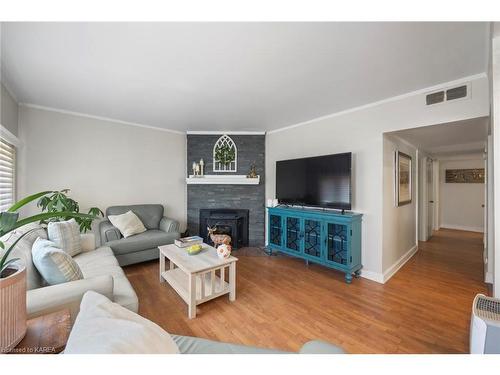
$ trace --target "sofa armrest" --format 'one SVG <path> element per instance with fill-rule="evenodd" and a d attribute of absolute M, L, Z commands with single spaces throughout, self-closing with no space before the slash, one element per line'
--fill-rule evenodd
<path fill-rule="evenodd" d="M 111 224 L 107 219 L 99 223 L 99 228 L 101 240 L 101 245 L 103 245 L 108 242 L 116 240 L 118 240 L 121 238 L 121 234 L 119 230 Z"/>
<path fill-rule="evenodd" d="M 113 277 L 109 275 L 104 275 L 91 278 L 78 280 L 60 284 L 48 286 L 27 291 L 27 307 L 28 319 L 67 308 L 70 310 L 72 320 L 73 322 L 78 313 L 81 300 L 83 296 L 87 291 L 92 290 L 105 296 L 113 300 Z"/>
<path fill-rule="evenodd" d="M 301 348 L 299 352 L 301 354 L 345 354 L 345 351 L 341 347 L 322 341 L 317 340 L 313 340 L 304 344 Z"/>
<path fill-rule="evenodd" d="M 164 217 L 160 220 L 159 229 L 161 230 L 168 233 L 169 232 L 179 232 L 179 227 L 180 225 L 178 221 L 165 217 Z"/>
<path fill-rule="evenodd" d="M 83 233 L 85 234 L 80 234 L 80 238 L 81 248 L 82 252 L 86 252 L 91 251 L 96 249 L 95 236 L 93 233 Z"/>

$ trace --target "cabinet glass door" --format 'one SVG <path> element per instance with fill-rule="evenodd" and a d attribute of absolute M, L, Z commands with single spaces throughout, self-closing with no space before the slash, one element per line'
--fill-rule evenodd
<path fill-rule="evenodd" d="M 300 252 L 301 248 L 300 244 L 302 236 L 301 237 L 301 232 L 300 219 L 295 217 L 286 217 L 285 220 L 286 227 L 285 244 L 286 249 L 292 251 L 296 252 Z"/>
<path fill-rule="evenodd" d="M 350 228 L 347 225 L 332 223 L 326 223 L 326 257 L 328 261 L 347 266 L 349 262 L 348 245 L 349 236 L 348 236 Z"/>
<path fill-rule="evenodd" d="M 321 222 L 316 220 L 305 219 L 304 224 L 304 254 L 313 257 L 321 258 Z"/>
<path fill-rule="evenodd" d="M 269 234 L 269 242 L 274 245 L 279 246 L 283 245 L 282 244 L 282 223 L 281 216 L 275 215 L 270 215 L 269 218 L 269 223 L 270 227 Z"/>

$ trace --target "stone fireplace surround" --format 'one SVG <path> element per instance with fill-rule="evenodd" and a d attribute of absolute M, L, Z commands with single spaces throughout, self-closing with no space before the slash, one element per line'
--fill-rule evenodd
<path fill-rule="evenodd" d="M 238 165 L 236 173 L 225 173 L 230 174 L 240 174 L 245 175 L 249 172 L 251 164 L 255 163 L 257 172 L 260 176 L 260 183 L 256 185 L 201 185 L 195 184 L 187 186 L 187 209 L 188 229 L 190 235 L 200 235 L 200 209 L 248 209 L 248 246 L 264 246 L 265 232 L 265 135 L 235 135 L 228 133 L 238 148 Z M 205 174 L 222 174 L 213 172 L 212 156 L 213 146 L 222 133 L 220 134 L 187 134 L 187 175 L 192 174 L 191 169 L 192 163 L 203 158 L 205 163 Z"/>

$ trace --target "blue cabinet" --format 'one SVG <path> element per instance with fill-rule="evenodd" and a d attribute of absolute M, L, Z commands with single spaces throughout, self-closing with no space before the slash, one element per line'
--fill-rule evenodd
<path fill-rule="evenodd" d="M 351 213 L 342 214 L 334 211 L 317 209 L 308 209 L 281 207 L 268 208 L 268 247 L 270 251 L 275 250 L 345 272 L 345 281 L 350 284 L 353 274 L 358 276 L 362 267 L 361 260 L 361 214 Z"/>

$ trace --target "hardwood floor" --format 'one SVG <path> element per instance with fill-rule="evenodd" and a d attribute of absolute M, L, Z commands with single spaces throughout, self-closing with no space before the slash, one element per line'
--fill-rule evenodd
<path fill-rule="evenodd" d="M 239 258 L 237 266 L 237 297 L 234 303 L 229 302 L 227 296 L 199 305 L 197 319 L 187 319 L 187 306 L 168 285 L 158 283 L 158 261 L 129 266 L 124 269 L 139 297 L 140 314 L 152 320 L 171 333 L 202 337 L 221 341 L 296 351 L 308 340 L 319 339 L 338 344 L 351 353 L 463 353 L 468 351 L 469 320 L 472 300 L 476 293 L 487 293 L 486 285 L 482 281 L 482 234 L 440 229 L 430 241 L 420 243 L 419 251 L 384 285 L 362 278 L 353 280 L 351 286 L 344 283 L 344 274 L 316 265 L 306 266 L 303 261 L 283 256 L 268 257 L 256 249 L 243 249 L 233 254 Z"/>

